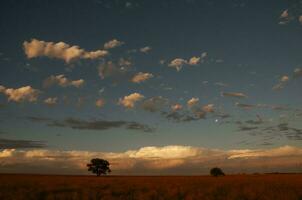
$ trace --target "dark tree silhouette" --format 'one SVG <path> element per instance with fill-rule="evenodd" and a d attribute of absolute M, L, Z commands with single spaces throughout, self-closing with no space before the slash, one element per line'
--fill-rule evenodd
<path fill-rule="evenodd" d="M 210 171 L 210 173 L 211 175 L 216 177 L 221 176 L 225 176 L 224 172 L 222 171 L 223 170 L 217 167 L 214 168 L 213 167 Z"/>
<path fill-rule="evenodd" d="M 97 158 L 95 158 L 91 160 L 89 164 L 87 164 L 88 170 L 89 171 L 90 171 L 98 176 L 100 176 L 102 174 L 106 175 L 106 174 L 111 172 L 111 171 L 109 167 L 110 163 L 106 160 Z"/>

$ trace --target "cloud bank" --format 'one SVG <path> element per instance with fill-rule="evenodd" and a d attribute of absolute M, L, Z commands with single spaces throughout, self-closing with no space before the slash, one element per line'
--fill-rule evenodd
<path fill-rule="evenodd" d="M 33 173 L 77 173 L 84 174 L 88 173 L 86 169 L 86 164 L 92 158 L 100 157 L 109 160 L 114 174 L 204 174 L 208 174 L 210 168 L 217 166 L 223 168 L 226 173 L 237 173 L 270 172 L 301 172 L 301 164 L 302 148 L 291 146 L 284 146 L 268 149 L 243 149 L 225 150 L 188 146 L 171 145 L 162 147 L 152 146 L 144 147 L 134 150 L 129 150 L 122 152 L 103 152 L 81 151 L 67 151 L 40 149 L 25 150 L 5 149 L 0 151 L 0 168 L 2 172 L 18 172 L 23 168 L 22 172 L 26 171 Z"/>

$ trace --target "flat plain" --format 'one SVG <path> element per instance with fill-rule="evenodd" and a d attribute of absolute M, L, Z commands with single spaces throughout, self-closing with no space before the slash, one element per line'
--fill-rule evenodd
<path fill-rule="evenodd" d="M 245 175 L 228 175 L 224 177 L 196 176 L 105 176 L 101 177 L 89 176 L 53 175 L 0 174 L 0 199 L 3 200 L 55 200 L 66 199 L 73 200 L 77 199 L 84 200 L 126 199 L 131 200 L 136 199 L 151 200 L 169 199 L 178 200 L 182 199 L 213 200 L 302 200 L 302 174 L 267 174 Z"/>

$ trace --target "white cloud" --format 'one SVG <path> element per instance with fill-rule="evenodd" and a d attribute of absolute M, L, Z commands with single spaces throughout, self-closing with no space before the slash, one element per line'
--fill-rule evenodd
<path fill-rule="evenodd" d="M 119 99 L 119 104 L 125 107 L 126 108 L 134 108 L 136 102 L 137 102 L 143 99 L 145 97 L 139 93 L 133 93 L 129 95 Z"/>
<path fill-rule="evenodd" d="M 71 80 L 65 77 L 65 75 L 61 74 L 59 75 L 55 75 L 57 76 L 52 75 L 45 80 L 44 81 L 44 87 L 49 87 L 55 84 L 56 84 L 62 87 L 73 86 L 78 88 L 84 85 L 85 81 L 83 79 L 75 80 Z"/>
<path fill-rule="evenodd" d="M 44 103 L 51 106 L 57 104 L 57 102 L 58 98 L 56 97 L 50 97 L 46 99 L 45 98 Z"/>
<path fill-rule="evenodd" d="M 204 61 L 208 54 L 206 53 L 208 52 L 203 52 L 200 57 L 194 56 L 192 57 L 188 60 L 181 58 L 176 58 L 170 61 L 171 62 L 167 65 L 170 67 L 171 67 L 175 68 L 178 72 L 179 71 L 181 70 L 183 66 L 187 65 L 191 65 L 192 66 L 197 65 L 202 62 L 204 62 Z"/>
<path fill-rule="evenodd" d="M 144 46 L 146 47 L 140 48 L 140 52 L 145 53 L 149 53 L 147 52 L 151 51 L 152 48 L 148 46 Z"/>
<path fill-rule="evenodd" d="M 13 88 L 7 88 L 3 86 L 0 85 L 0 92 L 4 94 L 8 97 L 8 101 L 22 102 L 23 101 L 33 102 L 37 101 L 40 91 L 31 87 L 32 86 L 26 86 L 15 89 Z"/>
<path fill-rule="evenodd" d="M 195 56 L 191 58 L 190 59 L 188 63 L 190 65 L 198 65 L 201 59 L 200 57 L 195 57 Z"/>
<path fill-rule="evenodd" d="M 68 63 L 75 61 L 79 59 L 91 59 L 102 58 L 107 55 L 108 55 L 108 51 L 104 50 L 88 51 L 86 51 L 78 46 L 74 45 L 75 46 L 70 46 L 70 45 L 63 42 L 58 42 L 58 43 L 42 41 L 36 39 L 32 39 L 30 42 L 24 41 L 23 45 L 25 53 L 28 59 L 37 57 L 44 56 L 51 58 L 61 59 Z"/>
<path fill-rule="evenodd" d="M 205 59 L 208 55 L 208 53 L 207 52 L 203 52 L 201 55 L 201 59 Z"/>
<path fill-rule="evenodd" d="M 196 105 L 197 103 L 198 105 L 199 99 L 199 98 L 192 97 L 191 99 L 187 101 L 187 103 L 188 107 L 192 107 Z"/>
<path fill-rule="evenodd" d="M 138 149 L 121 152 L 104 152 L 82 151 L 44 150 L 39 149 L 25 150 L 4 149 L 0 151 L 0 168 L 5 171 L 14 173 L 28 171 L 34 173 L 49 173 L 51 169 L 53 173 L 87 173 L 86 166 L 90 159 L 98 157 L 109 160 L 114 174 L 153 174 L 164 173 L 171 174 L 175 173 L 188 174 L 199 174 L 208 173 L 210 168 L 217 166 L 221 167 L 226 173 L 259 172 L 298 172 L 302 169 L 298 166 L 302 155 L 302 148 L 291 146 L 284 146 L 268 149 L 242 149 L 228 150 L 212 149 L 190 146 L 170 145 L 161 147 L 154 146 L 144 147 Z"/>
<path fill-rule="evenodd" d="M 116 39 L 112 39 L 114 40 L 109 41 L 104 44 L 104 48 L 106 49 L 110 49 L 118 47 L 124 44 L 125 43 Z"/>
<path fill-rule="evenodd" d="M 135 74 L 131 80 L 131 82 L 136 83 L 140 83 L 145 81 L 153 77 L 154 76 L 150 73 L 144 73 L 140 72 L 136 74 L 136 76 Z"/>
<path fill-rule="evenodd" d="M 187 61 L 181 58 L 176 58 L 170 62 L 168 66 L 171 67 L 176 68 L 177 71 L 180 71 L 182 67 L 186 64 L 187 64 Z"/>

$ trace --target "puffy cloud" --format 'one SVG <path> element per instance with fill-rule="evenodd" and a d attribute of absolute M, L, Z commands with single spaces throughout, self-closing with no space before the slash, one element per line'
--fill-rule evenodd
<path fill-rule="evenodd" d="M 154 112 L 158 111 L 164 107 L 168 102 L 168 99 L 164 98 L 160 96 L 156 96 L 158 97 L 153 97 L 146 100 L 142 103 L 142 109 L 143 109 L 150 112 Z"/>
<path fill-rule="evenodd" d="M 281 13 L 280 18 L 285 19 L 283 18 L 288 18 L 289 16 L 287 8 L 286 10 L 285 10 Z"/>
<path fill-rule="evenodd" d="M 73 86 L 78 88 L 84 85 L 85 81 L 83 79 L 75 80 L 71 80 L 65 77 L 65 75 L 61 74 L 59 75 L 55 75 L 57 76 L 52 75 L 46 79 L 45 79 L 43 84 L 45 88 L 46 87 L 49 87 L 55 84 L 56 84 L 63 87 L 72 86 Z"/>
<path fill-rule="evenodd" d="M 153 77 L 154 76 L 150 73 L 144 73 L 140 72 L 136 74 L 136 76 L 135 74 L 131 80 L 131 82 L 136 83 L 140 83 L 145 81 Z"/>
<path fill-rule="evenodd" d="M 126 108 L 134 108 L 136 102 L 141 100 L 145 97 L 139 93 L 133 93 L 129 95 L 119 99 L 119 104 L 125 107 Z"/>
<path fill-rule="evenodd" d="M 225 97 L 232 97 L 243 98 L 247 98 L 248 96 L 243 93 L 237 92 L 222 92 L 221 95 Z"/>
<path fill-rule="evenodd" d="M 199 98 L 192 97 L 191 99 L 187 101 L 187 103 L 188 107 L 192 107 L 196 105 L 197 103 L 198 105 L 199 99 Z"/>
<path fill-rule="evenodd" d="M 183 106 L 182 105 L 177 103 L 178 104 L 175 104 L 171 106 L 171 110 L 174 112 L 181 110 L 182 110 Z"/>
<path fill-rule="evenodd" d="M 281 77 L 280 80 L 281 82 L 285 82 L 289 81 L 289 77 L 286 75 L 285 75 Z"/>
<path fill-rule="evenodd" d="M 200 57 L 194 56 L 192 57 L 188 60 L 187 60 L 180 58 L 176 58 L 171 61 L 170 62 L 168 65 L 169 67 L 173 67 L 174 68 L 178 71 L 180 71 L 184 65 L 189 65 L 194 66 L 192 65 L 197 65 L 201 62 L 205 62 L 204 61 L 207 56 L 207 52 L 203 52 L 205 53 L 202 53 Z"/>
<path fill-rule="evenodd" d="M 26 86 L 15 89 L 13 88 L 7 88 L 3 86 L 0 85 L 0 92 L 4 94 L 8 97 L 8 101 L 22 102 L 23 101 L 33 102 L 37 101 L 40 91 L 36 89 L 34 89 L 30 86 Z"/>
<path fill-rule="evenodd" d="M 66 151 L 62 150 L 55 150 L 39 149 L 25 150 L 5 149 L 0 152 L 0 167 L 2 171 L 14 173 L 28 171 L 38 173 L 47 173 L 51 172 L 56 173 L 87 173 L 86 166 L 90 159 L 96 157 L 101 157 L 110 161 L 113 174 L 202 174 L 208 174 L 210 168 L 217 166 L 223 168 L 226 173 L 231 173 L 276 172 L 299 172 L 301 168 L 297 165 L 302 155 L 302 148 L 291 146 L 284 146 L 268 149 L 234 149 L 228 150 L 212 149 L 190 146 L 170 145 L 161 147 L 153 146 L 142 147 L 142 148 L 120 152 L 77 151 L 73 150 Z M 23 168 L 18 168 L 21 164 Z"/>
<path fill-rule="evenodd" d="M 187 61 L 181 58 L 175 58 L 175 59 L 171 61 L 168 65 L 170 67 L 176 68 L 177 71 L 180 71 L 182 67 L 186 64 L 187 64 Z"/>
<path fill-rule="evenodd" d="M 199 64 L 201 58 L 199 57 L 195 57 L 195 56 L 191 58 L 190 59 L 188 63 L 190 65 L 195 65 Z"/>
<path fill-rule="evenodd" d="M 108 55 L 109 54 L 108 51 L 104 50 L 95 50 L 97 51 L 85 52 L 82 57 L 82 58 L 89 59 L 93 59 L 102 58 Z"/>
<path fill-rule="evenodd" d="M 50 106 L 57 104 L 57 102 L 58 98 L 56 97 L 50 97 L 46 99 L 45 98 L 44 103 Z"/>
<path fill-rule="evenodd" d="M 124 44 L 125 43 L 116 39 L 112 39 L 114 40 L 109 41 L 104 44 L 104 48 L 107 49 L 111 49 L 117 47 L 118 47 Z"/>
<path fill-rule="evenodd" d="M 96 101 L 95 103 L 96 107 L 102 108 L 100 107 L 103 107 L 105 104 L 105 100 L 101 98 L 97 100 Z"/>
<path fill-rule="evenodd" d="M 102 58 L 107 55 L 108 55 L 108 51 L 104 50 L 88 51 L 86 51 L 78 46 L 70 46 L 70 45 L 63 42 L 57 42 L 59 43 L 41 41 L 36 39 L 32 39 L 30 42 L 26 41 L 24 41 L 23 45 L 25 53 L 28 59 L 37 57 L 44 56 L 51 58 L 61 59 L 65 61 L 67 63 L 80 59 L 91 59 Z"/>
<path fill-rule="evenodd" d="M 214 112 L 214 104 L 206 104 L 208 105 L 204 105 L 202 108 L 203 111 L 207 113 L 211 113 Z"/>
<path fill-rule="evenodd" d="M 145 53 L 149 53 L 147 52 L 151 51 L 152 48 L 148 46 L 144 46 L 146 47 L 140 48 L 140 52 Z"/>

